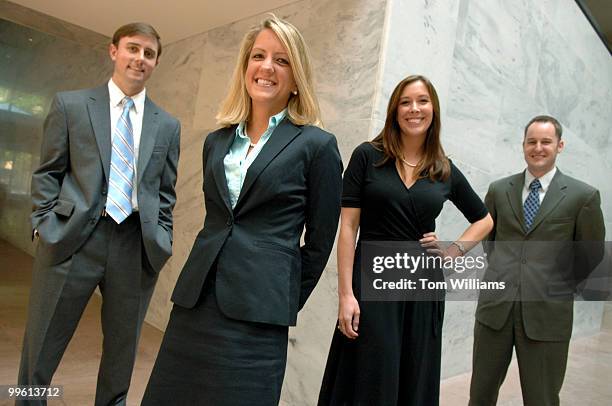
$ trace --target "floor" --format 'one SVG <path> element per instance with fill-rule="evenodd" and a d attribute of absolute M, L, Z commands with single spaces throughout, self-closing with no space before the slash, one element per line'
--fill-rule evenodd
<path fill-rule="evenodd" d="M 27 308 L 27 303 L 31 278 L 32 257 L 0 240 L 0 385 L 15 384 L 17 375 Z M 93 405 L 98 368 L 101 354 L 101 340 L 102 334 L 99 319 L 101 301 L 99 295 L 94 295 L 86 309 L 75 334 L 54 377 L 53 384 L 64 386 L 63 400 L 48 401 L 50 406 L 61 405 L 76 406 Z M 143 327 L 128 399 L 128 405 L 139 405 L 163 336 L 161 331 L 145 323 Z M 0 406 L 13 404 L 0 398 Z"/>
<path fill-rule="evenodd" d="M 30 281 L 31 257 L 0 240 L 0 385 L 15 384 L 19 360 Z M 561 396 L 562 405 L 602 406 L 612 404 L 612 306 L 608 303 L 604 330 L 596 335 L 575 340 L 571 343 L 567 374 Z M 54 378 L 54 384 L 65 386 L 62 400 L 50 401 L 48 405 L 93 405 L 97 370 L 101 352 L 101 331 L 99 323 L 100 297 L 94 296 L 90 302 Z M 142 396 L 162 338 L 162 332 L 146 323 L 143 329 L 128 401 L 128 405 L 138 405 Z M 441 391 L 441 406 L 467 405 L 470 373 L 443 380 Z M 498 406 L 522 405 L 517 365 L 513 362 L 501 391 Z M 13 404 L 0 398 L 0 405 Z"/>

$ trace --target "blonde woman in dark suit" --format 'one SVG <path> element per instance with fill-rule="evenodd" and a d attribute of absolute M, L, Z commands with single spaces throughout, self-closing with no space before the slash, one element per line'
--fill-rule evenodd
<path fill-rule="evenodd" d="M 278 405 L 286 364 L 288 326 L 295 325 L 297 314 L 314 288 L 327 262 L 335 237 L 340 207 L 342 165 L 335 137 L 322 130 L 317 100 L 313 90 L 309 58 L 303 38 L 296 28 L 287 22 L 272 16 L 246 34 L 242 44 L 229 93 L 216 118 L 222 128 L 208 135 L 204 145 L 203 160 L 206 219 L 177 283 L 172 299 L 175 304 L 159 355 L 143 400 L 143 405 L 194 404 L 209 405 Z M 305 243 L 300 247 L 300 238 L 304 230 Z"/>

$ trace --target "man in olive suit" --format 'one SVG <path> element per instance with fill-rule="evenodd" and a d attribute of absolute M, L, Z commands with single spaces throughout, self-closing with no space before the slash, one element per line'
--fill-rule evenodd
<path fill-rule="evenodd" d="M 587 278 L 591 270 L 602 260 L 605 231 L 599 192 L 594 188 L 561 172 L 555 165 L 557 155 L 563 150 L 562 127 L 555 118 L 548 116 L 536 116 L 525 127 L 523 150 L 527 167 L 525 171 L 492 183 L 484 201 L 495 222 L 488 244 L 489 264 L 484 279 L 506 282 L 504 292 L 481 292 L 476 314 L 474 338 L 473 369 L 470 392 L 470 406 L 496 405 L 499 389 L 503 382 L 515 347 L 518 363 L 524 404 L 536 406 L 559 405 L 559 394 L 564 378 L 573 321 L 573 301 L 577 286 Z"/>

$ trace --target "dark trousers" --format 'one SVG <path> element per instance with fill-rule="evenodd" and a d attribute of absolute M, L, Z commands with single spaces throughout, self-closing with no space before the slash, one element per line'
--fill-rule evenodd
<path fill-rule="evenodd" d="M 537 341 L 531 339 L 525 334 L 520 301 L 515 303 L 506 323 L 501 330 L 494 330 L 476 320 L 474 332 L 473 369 L 470 390 L 470 406 L 496 406 L 499 390 L 505 378 L 508 367 L 512 357 L 513 346 L 516 350 L 524 406 L 559 406 L 559 393 L 562 386 L 566 368 L 569 341 Z"/>
<path fill-rule="evenodd" d="M 70 258 L 59 264 L 51 266 L 45 263 L 45 258 L 35 257 L 29 308 L 18 381 L 19 385 L 49 385 L 86 306 L 95 289 L 99 286 L 103 300 L 101 314 L 103 336 L 103 351 L 98 375 L 95 405 L 125 405 L 131 377 L 140 330 L 158 275 L 151 269 L 144 252 L 138 215 L 134 213 L 118 226 L 110 217 L 102 217 L 86 243 Z M 19 405 L 46 405 L 45 400 L 16 402 Z M 63 391 L 71 391 L 68 382 Z"/>

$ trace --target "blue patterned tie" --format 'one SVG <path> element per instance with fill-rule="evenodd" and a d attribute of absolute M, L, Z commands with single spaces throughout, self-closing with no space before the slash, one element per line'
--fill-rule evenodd
<path fill-rule="evenodd" d="M 106 212 L 119 224 L 127 218 L 132 212 L 132 195 L 134 175 L 134 149 L 133 132 L 129 114 L 130 109 L 133 107 L 134 103 L 131 98 L 127 97 L 123 99 L 123 111 L 119 119 L 114 133 L 112 139 L 112 146 L 111 161 L 109 179 L 109 190 L 106 205 Z"/>
<path fill-rule="evenodd" d="M 532 225 L 540 206 L 539 191 L 541 188 L 541 184 L 538 179 L 534 179 L 529 186 L 530 191 L 524 203 L 524 210 L 525 224 L 528 231 Z"/>

